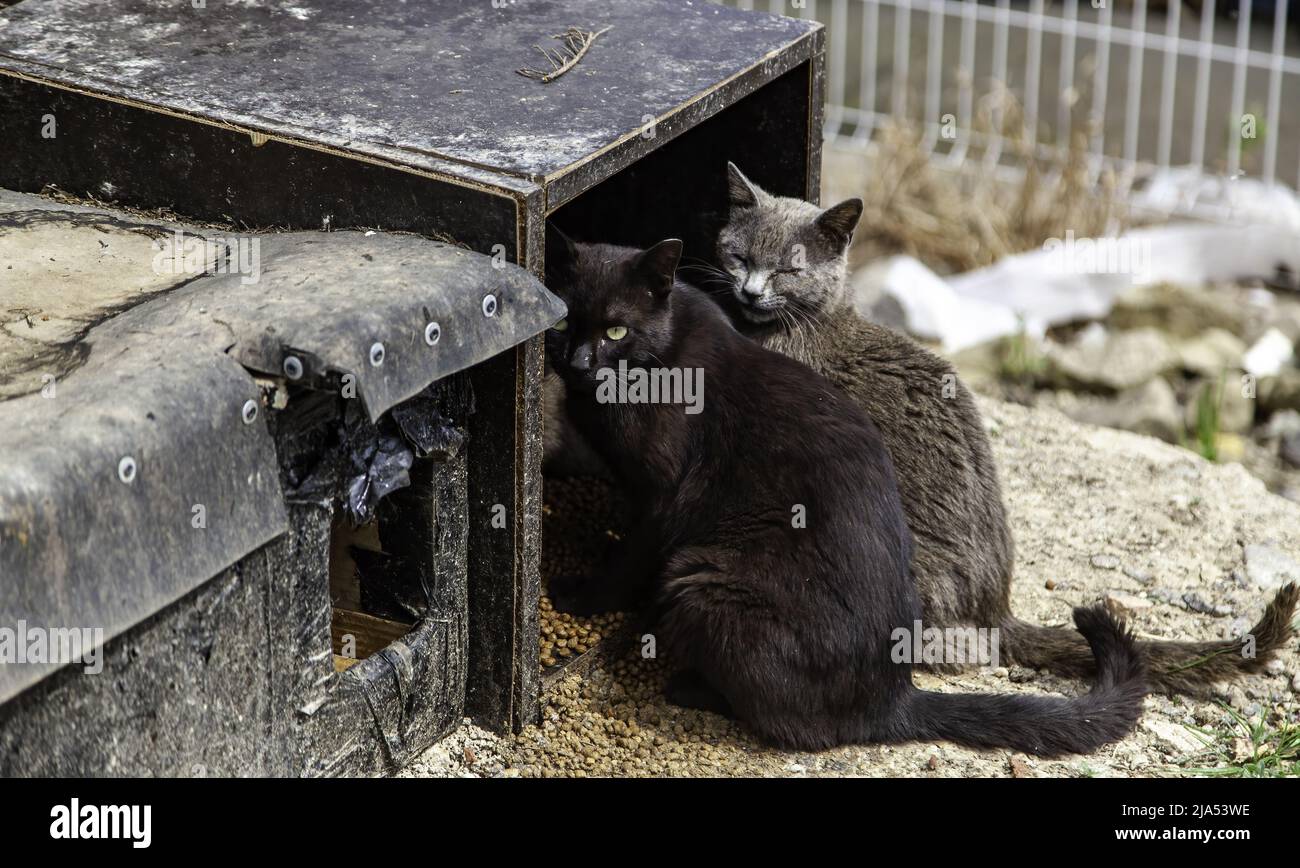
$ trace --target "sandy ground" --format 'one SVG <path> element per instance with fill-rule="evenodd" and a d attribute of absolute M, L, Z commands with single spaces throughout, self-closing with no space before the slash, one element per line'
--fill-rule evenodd
<path fill-rule="evenodd" d="M 1300 506 L 1267 492 L 1263 483 L 1237 465 L 1212 465 L 1190 452 L 1135 434 L 1078 425 L 1051 410 L 1035 410 L 982 400 L 1018 545 L 1012 606 L 1021 617 L 1045 623 L 1068 623 L 1071 607 L 1122 594 L 1140 636 L 1180 639 L 1236 636 L 1250 627 L 1271 595 L 1269 570 L 1244 559 L 1246 545 L 1266 545 L 1287 573 L 1300 558 Z M 1239 759 L 1248 753 L 1245 741 L 1232 739 L 1228 708 L 1275 723 L 1300 717 L 1300 656 L 1294 641 L 1268 673 L 1241 679 L 1198 699 L 1150 695 L 1136 733 L 1092 755 L 1045 761 L 1007 751 L 972 751 L 945 743 L 846 747 L 815 754 L 773 751 L 757 743 L 739 726 L 710 714 L 669 707 L 657 693 L 666 665 L 631 654 L 561 685 L 545 706 L 542 724 L 511 738 L 499 738 L 466 724 L 407 768 L 406 776 L 549 776 L 592 775 L 1128 777 L 1187 774 L 1226 762 L 1207 742 Z M 917 684 L 931 690 L 1079 694 L 1087 685 L 1015 666 L 940 677 L 918 672 Z"/>

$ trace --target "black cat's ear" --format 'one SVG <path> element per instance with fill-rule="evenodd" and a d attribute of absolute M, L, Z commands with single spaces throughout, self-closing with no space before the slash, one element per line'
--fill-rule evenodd
<path fill-rule="evenodd" d="M 862 199 L 852 198 L 838 204 L 822 212 L 816 220 L 816 226 L 843 248 L 847 246 L 860 219 L 863 211 Z"/>
<path fill-rule="evenodd" d="M 757 206 L 758 202 L 758 190 L 743 174 L 734 163 L 727 162 L 729 190 L 729 200 L 732 206 L 744 208 Z"/>
<path fill-rule="evenodd" d="M 634 272 L 656 293 L 661 296 L 668 294 L 674 285 L 675 274 L 683 249 L 683 242 L 678 239 L 669 239 L 660 242 L 637 255 L 633 263 Z"/>
<path fill-rule="evenodd" d="M 576 258 L 576 249 L 573 241 L 569 238 L 553 224 L 548 224 L 546 230 L 545 268 L 548 279 L 555 279 L 571 273 L 573 263 Z"/>

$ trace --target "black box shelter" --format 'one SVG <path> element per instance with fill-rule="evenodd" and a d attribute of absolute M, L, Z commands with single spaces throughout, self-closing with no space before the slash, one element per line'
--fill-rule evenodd
<path fill-rule="evenodd" d="M 710 218 L 726 208 L 725 160 L 733 160 L 767 190 L 817 200 L 823 93 L 823 31 L 813 22 L 737 10 L 698 0 L 580 0 L 466 4 L 436 0 L 261 0 L 257 2 L 129 0 L 23 0 L 0 8 L 0 188 L 34 194 L 51 188 L 130 209 L 168 209 L 190 221 L 216 223 L 246 231 L 348 229 L 417 233 L 541 276 L 548 218 L 579 239 L 644 245 L 673 235 L 687 240 L 687 256 L 710 257 Z M 465 419 L 463 459 L 467 633 L 463 712 L 492 728 L 517 728 L 536 719 L 540 684 L 537 649 L 542 339 L 522 332 L 518 345 L 503 346 L 434 384 L 426 399 L 445 407 L 473 399 Z M 290 503 L 279 524 L 269 495 L 254 538 L 267 560 L 268 613 L 311 583 L 302 552 L 271 551 L 311 540 L 331 548 L 328 517 Z M 428 536 L 433 491 L 458 472 L 415 465 L 411 485 L 380 502 L 381 549 L 399 564 L 425 554 L 400 550 Z M 536 46 L 560 47 L 554 36 L 572 27 L 601 34 L 573 68 L 548 83 L 518 74 L 520 67 L 547 67 Z M 362 586 L 358 608 L 401 610 L 401 579 Z M 132 628 L 158 627 L 218 589 L 218 577 Z M 315 448 L 309 431 L 276 432 L 274 457 Z M 384 749 L 398 762 L 410 715 L 384 730 Z M 319 599 L 288 614 L 290 629 L 305 630 Z M 129 597 L 140 575 L 119 576 L 116 592 Z M 391 564 L 357 564 L 375 575 L 401 572 Z M 265 765 L 283 773 L 321 772 L 290 763 Z M 372 655 L 357 666 L 399 666 L 388 657 Z M 319 313 L 338 330 L 350 328 L 328 310 Z M 338 408 L 318 408 L 318 418 L 335 418 Z"/>

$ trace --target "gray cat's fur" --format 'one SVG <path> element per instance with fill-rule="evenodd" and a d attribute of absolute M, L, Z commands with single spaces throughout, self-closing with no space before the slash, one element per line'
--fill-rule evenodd
<path fill-rule="evenodd" d="M 1014 551 L 989 443 L 976 405 L 950 364 L 902 335 L 862 319 L 853 309 L 846 278 L 848 246 L 863 208 L 856 198 L 824 210 L 802 200 L 768 195 L 729 163 L 730 220 L 720 233 L 717 253 L 727 290 L 724 302 L 739 328 L 764 345 L 805 363 L 847 392 L 879 426 L 895 465 L 904 511 L 915 542 L 913 568 L 927 626 L 1001 627 L 1001 651 L 1017 663 L 1077 677 L 1092 676 L 1092 654 L 1081 636 L 1072 629 L 1031 625 L 1013 617 L 1008 603 Z M 1298 589 L 1291 584 L 1281 590 L 1253 631 L 1255 656 L 1244 656 L 1242 641 L 1193 643 L 1139 642 L 1155 689 L 1190 691 L 1243 672 L 1259 671 L 1289 637 Z"/>

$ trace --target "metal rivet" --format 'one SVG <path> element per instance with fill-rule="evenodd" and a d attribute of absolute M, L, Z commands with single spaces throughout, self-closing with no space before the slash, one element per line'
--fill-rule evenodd
<path fill-rule="evenodd" d="M 424 332 L 424 339 L 427 345 L 432 346 L 438 342 L 441 333 L 440 326 L 437 322 L 431 322 L 426 325 Z"/>
<path fill-rule="evenodd" d="M 369 353 L 369 359 L 371 366 L 378 367 L 383 364 L 385 357 L 385 350 L 384 345 L 380 342 L 376 342 L 371 347 Z"/>
<path fill-rule="evenodd" d="M 486 317 L 491 317 L 495 315 L 498 305 L 496 297 L 492 294 L 488 294 L 483 298 L 482 305 L 482 311 Z"/>
<path fill-rule="evenodd" d="M 130 456 L 126 456 L 119 461 L 118 468 L 118 475 L 120 480 L 124 483 L 130 484 L 134 481 L 137 471 L 137 466 L 135 460 Z"/>
<path fill-rule="evenodd" d="M 257 418 L 258 412 L 258 405 L 255 400 L 249 399 L 244 404 L 242 408 L 242 419 L 245 424 L 251 424 Z"/>
<path fill-rule="evenodd" d="M 301 361 L 298 357 L 290 355 L 285 358 L 283 364 L 283 370 L 286 376 L 291 380 L 299 380 L 303 375 L 304 369 Z"/>

